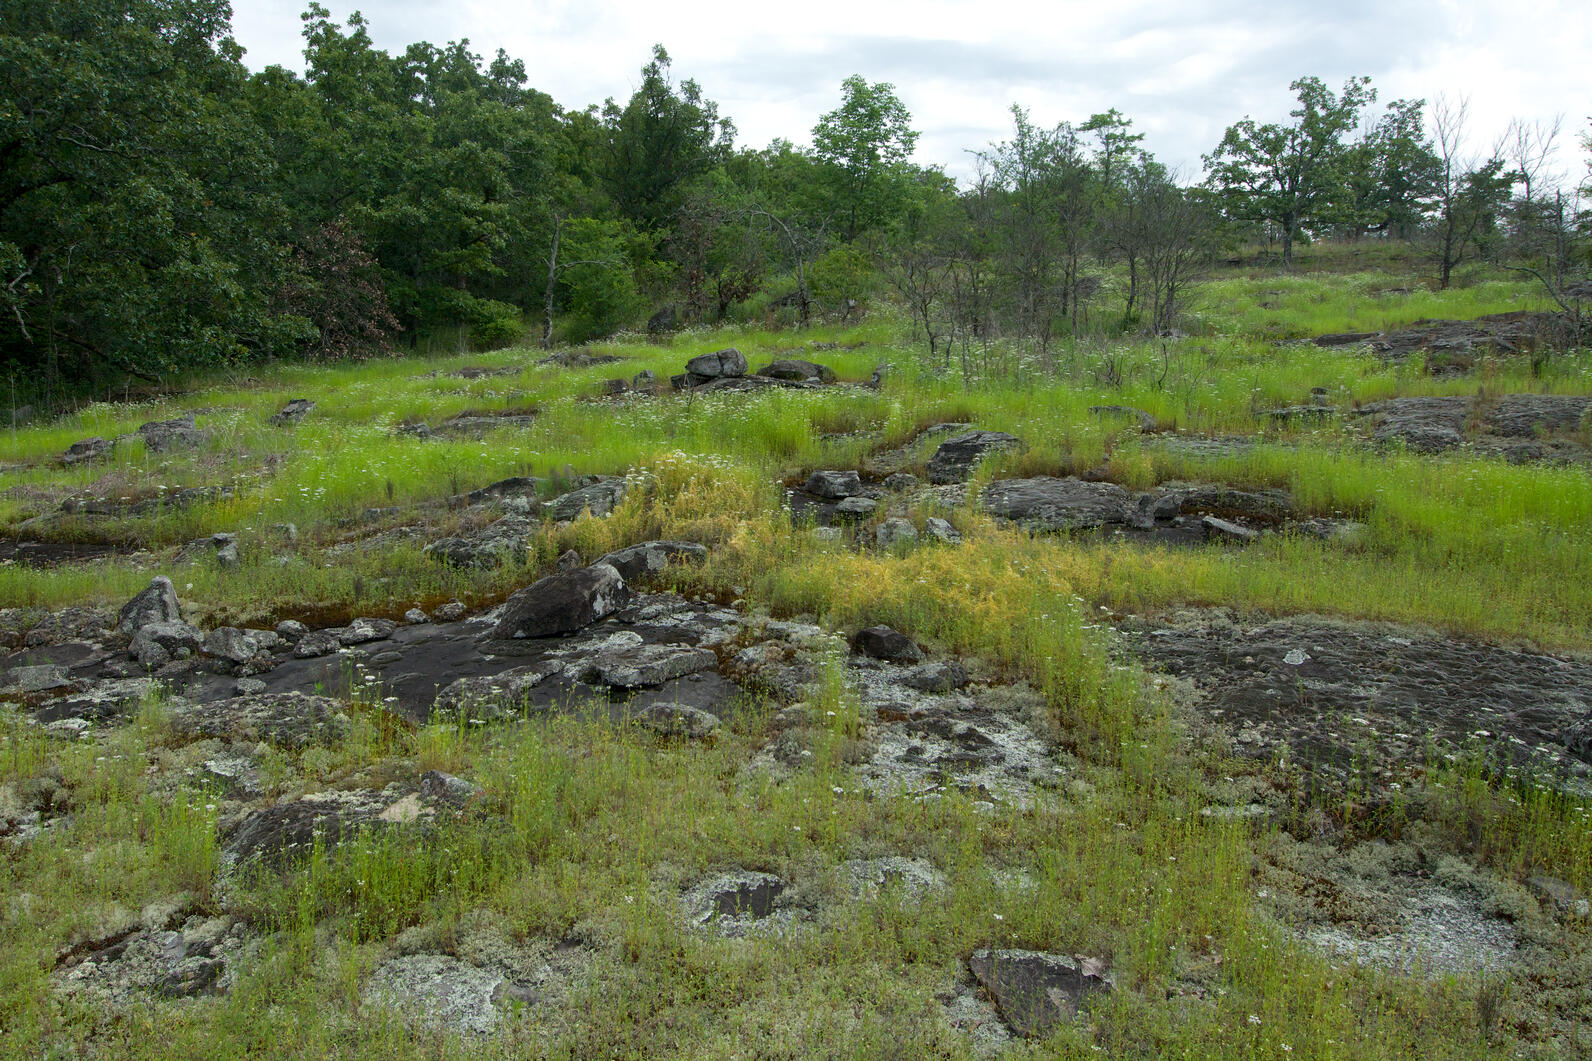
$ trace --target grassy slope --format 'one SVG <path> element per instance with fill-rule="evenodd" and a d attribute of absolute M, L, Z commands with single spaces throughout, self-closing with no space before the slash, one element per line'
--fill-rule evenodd
<path fill-rule="evenodd" d="M 1205 290 L 1205 334 L 1167 344 L 1079 345 L 1046 364 L 1007 349 L 976 353 L 967 368 L 1002 372 L 963 386 L 960 363 L 926 365 L 890 320 L 813 338 L 871 344 L 818 357 L 855 380 L 884 360 L 895 366 L 884 391 L 592 403 L 601 379 L 649 368 L 664 378 L 693 354 L 734 342 L 756 362 L 794 344 L 788 333 L 687 334 L 667 347 L 614 343 L 628 363 L 577 370 L 537 365 L 527 350 L 336 369 L 278 368 L 142 407 L 99 406 L 9 439 L 0 523 L 52 507 L 69 489 L 108 494 L 229 482 L 235 498 L 117 527 L 158 555 L 71 571 L 0 568 L 0 600 L 50 605 L 121 602 L 158 570 L 171 570 L 183 597 L 216 616 L 263 622 L 315 609 L 372 614 L 457 595 L 486 602 L 527 581 L 571 544 L 588 554 L 646 536 L 687 536 L 721 544 L 708 567 L 679 577 L 686 592 L 737 593 L 756 607 L 816 614 L 840 629 L 884 621 L 1024 678 L 1045 696 L 1053 730 L 1078 757 L 1061 812 L 859 799 L 843 765 L 857 710 L 832 680 L 812 700 L 816 760 L 786 785 L 746 785 L 740 769 L 766 737 L 755 709 L 711 749 L 660 748 L 605 726 L 569 721 L 483 733 L 442 723 L 395 734 L 360 704 L 355 735 L 334 753 L 276 754 L 265 770 L 280 795 L 404 768 L 443 768 L 477 780 L 509 829 L 461 833 L 442 849 L 359 844 L 240 901 L 271 942 L 226 1000 L 109 1015 L 48 992 L 53 954 L 178 888 L 213 906 L 214 812 L 203 794 L 149 789 L 147 768 L 181 761 L 152 702 L 137 723 L 100 741 L 64 746 L 16 722 L 0 740 L 0 782 L 16 790 L 51 776 L 72 796 L 73 823 L 0 860 L 0 1053 L 32 1057 L 45 1046 L 82 1056 L 959 1056 L 968 1046 L 937 1022 L 935 997 L 971 948 L 1005 944 L 1109 956 L 1120 988 L 1082 1027 L 1033 1048 L 1044 1056 L 1474 1057 L 1502 1050 L 1571 1057 L 1588 1029 L 1562 1025 L 1526 985 L 1463 977 L 1427 981 L 1332 965 L 1294 941 L 1250 900 L 1256 861 L 1278 835 L 1200 819 L 1214 787 L 1260 780 L 1265 768 L 1226 761 L 1181 739 L 1177 714 L 1132 672 L 1108 664 L 1097 609 L 1147 610 L 1188 602 L 1407 620 L 1465 633 L 1573 648 L 1592 643 L 1592 484 L 1585 471 L 1518 468 L 1479 458 L 1386 457 L 1342 448 L 1334 428 L 1287 434 L 1241 458 L 1193 460 L 1155 451 L 1086 407 L 1124 402 L 1188 431 L 1253 435 L 1257 410 L 1325 385 L 1343 405 L 1399 394 L 1525 389 L 1592 392 L 1588 358 L 1562 356 L 1538 379 L 1517 365 L 1486 365 L 1483 377 L 1435 384 L 1416 370 L 1268 340 L 1532 305 L 1528 289 L 1498 282 L 1440 295 L 1375 296 L 1405 278 L 1329 271 L 1303 277 L 1233 276 Z M 983 473 L 1061 474 L 1106 465 L 1130 485 L 1199 477 L 1290 488 L 1312 512 L 1352 514 L 1370 529 L 1355 547 L 1280 538 L 1247 550 L 1161 550 L 1025 537 L 959 511 L 965 545 L 897 555 L 816 542 L 778 512 L 777 478 L 815 467 L 846 467 L 943 419 L 1020 433 L 1031 450 Z M 357 985 L 395 932 L 414 924 L 454 925 L 480 907 L 497 911 L 528 940 L 578 933 L 604 955 L 600 983 L 548 1011 L 543 1029 L 491 1043 L 416 1037 L 358 999 Z M 511 475 L 565 471 L 634 474 L 638 489 L 613 517 L 547 533 L 520 565 L 486 576 L 442 571 L 411 546 L 327 556 L 363 509 L 437 498 Z M 1435 851 L 1468 858 L 1511 880 L 1544 871 L 1592 888 L 1592 827 L 1584 810 L 1546 793 L 1502 791 L 1459 769 L 1391 807 L 1300 806 L 1364 834 L 1418 833 Z M 833 901 L 819 930 L 792 941 L 706 941 L 678 925 L 666 883 L 730 864 L 778 871 Z M 113 466 L 62 473 L 48 459 L 84 434 L 112 435 L 195 406 L 214 437 L 196 454 L 119 453 Z M 837 861 L 889 853 L 926 857 L 947 875 L 946 897 L 926 903 L 842 900 Z M 534 404 L 536 425 L 468 441 L 400 439 L 389 432 L 401 420 Z M 244 564 L 232 571 L 169 565 L 177 544 L 218 529 L 244 532 Z M 1590 981 L 1586 930 L 1572 928 L 1555 976 Z M 262 420 L 296 395 L 321 402 L 303 426 L 284 432 Z M 1516 1000 L 1511 1023 L 1480 1026 L 1499 994 Z M 471 381 L 446 375 L 466 363 L 510 371 Z M 289 521 L 301 531 L 296 545 L 272 528 Z"/>

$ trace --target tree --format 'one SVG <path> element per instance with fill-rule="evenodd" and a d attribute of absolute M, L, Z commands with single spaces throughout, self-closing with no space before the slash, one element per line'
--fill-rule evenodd
<path fill-rule="evenodd" d="M 1402 239 L 1413 238 L 1424 220 L 1435 192 L 1441 167 L 1423 123 L 1424 100 L 1396 100 L 1387 105 L 1384 113 L 1360 141 L 1348 149 L 1345 160 L 1345 179 L 1349 198 L 1345 206 L 1344 225 L 1356 236 L 1372 231 Z"/>
<path fill-rule="evenodd" d="M 909 177 L 906 166 L 919 134 L 910 128 L 911 116 L 889 83 L 870 84 L 858 74 L 843 81 L 841 107 L 822 116 L 812 131 L 815 157 L 827 167 L 836 209 L 843 223 L 843 238 L 850 243 L 858 234 L 878 227 L 897 216 L 904 201 Z"/>
<path fill-rule="evenodd" d="M 1351 77 L 1337 96 L 1316 77 L 1305 77 L 1290 84 L 1298 99 L 1291 124 L 1258 124 L 1248 117 L 1228 129 L 1222 141 L 1210 155 L 1204 156 L 1208 185 L 1218 193 L 1228 214 L 1235 219 L 1275 224 L 1281 235 L 1284 265 L 1291 264 L 1293 243 L 1311 227 L 1330 222 L 1343 197 L 1343 135 L 1357 124 L 1359 113 L 1376 98 L 1368 77 Z"/>
<path fill-rule="evenodd" d="M 1470 254 L 1478 252 L 1494 231 L 1516 177 L 1497 153 L 1483 160 L 1464 153 L 1469 101 L 1463 98 L 1456 102 L 1439 97 L 1434 106 L 1433 126 L 1440 168 L 1435 193 L 1436 216 L 1433 227 L 1433 253 L 1438 267 L 1440 288 L 1448 288 L 1453 272 Z"/>

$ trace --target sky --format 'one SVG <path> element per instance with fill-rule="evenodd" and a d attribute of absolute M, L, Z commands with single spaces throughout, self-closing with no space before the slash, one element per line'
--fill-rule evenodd
<path fill-rule="evenodd" d="M 1592 4 L 1582 0 L 1189 0 L 1176 4 L 1140 0 L 1021 2 L 1014 0 L 804 0 L 800 4 L 710 0 L 510 0 L 322 0 L 335 19 L 362 11 L 376 47 L 396 53 L 417 40 L 440 45 L 463 38 L 488 60 L 500 49 L 525 62 L 530 84 L 570 110 L 630 97 L 656 42 L 669 51 L 676 80 L 692 78 L 736 125 L 738 146 L 763 147 L 777 137 L 805 145 L 818 118 L 839 105 L 842 80 L 853 74 L 893 84 L 921 134 L 914 159 L 964 180 L 974 171 L 974 153 L 1011 136 L 1011 105 L 1019 104 L 1043 127 L 1117 107 L 1146 137 L 1143 145 L 1191 182 L 1227 127 L 1247 115 L 1259 122 L 1288 120 L 1292 80 L 1315 75 L 1337 91 L 1350 76 L 1369 75 L 1378 93 L 1377 111 L 1393 99 L 1467 101 L 1467 149 L 1485 152 L 1514 119 L 1548 125 L 1562 115 L 1561 147 L 1548 166 L 1573 182 L 1585 176 L 1587 155 L 1578 143 L 1592 113 Z M 233 0 L 233 31 L 252 70 L 275 64 L 302 72 L 301 0 Z"/>

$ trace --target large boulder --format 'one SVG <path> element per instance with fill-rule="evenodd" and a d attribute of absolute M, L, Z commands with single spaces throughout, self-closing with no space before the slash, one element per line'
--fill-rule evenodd
<path fill-rule="evenodd" d="M 177 621 L 164 621 L 145 624 L 139 628 L 129 645 L 128 654 L 146 669 L 156 669 L 178 659 L 187 659 L 202 648 L 202 638 L 198 630 L 185 622 Z"/>
<path fill-rule="evenodd" d="M 637 544 L 607 553 L 596 561 L 597 564 L 607 564 L 613 566 L 627 583 L 636 579 L 661 573 L 671 561 L 702 562 L 707 558 L 707 548 L 697 543 L 668 540 L 655 540 Z"/>
<path fill-rule="evenodd" d="M 612 565 L 600 563 L 548 576 L 513 594 L 504 604 L 502 614 L 490 636 L 498 638 L 537 638 L 575 633 L 623 607 L 629 601 L 630 593 L 620 573 Z"/>
<path fill-rule="evenodd" d="M 171 580 L 165 576 L 156 576 L 145 589 L 141 591 L 121 608 L 118 614 L 117 631 L 122 634 L 131 637 L 143 627 L 152 623 L 181 621 L 181 609 Z"/>
<path fill-rule="evenodd" d="M 779 359 L 758 370 L 757 375 L 772 378 L 800 382 L 816 379 L 823 383 L 833 383 L 837 376 L 831 368 L 809 361 L 798 359 Z"/>
<path fill-rule="evenodd" d="M 1124 524 L 1130 521 L 1133 504 L 1127 492 L 1115 484 L 1089 482 L 1075 478 L 1036 477 L 1028 479 L 998 480 L 989 484 L 983 495 L 984 509 L 991 514 L 1035 530 L 1069 530 L 1090 529 L 1109 524 Z"/>
<path fill-rule="evenodd" d="M 928 478 L 933 484 L 941 485 L 966 481 L 979 461 L 990 453 L 1012 450 L 1026 452 L 1026 444 L 1014 436 L 1003 432 L 983 431 L 971 431 L 956 436 L 942 443 L 927 465 Z"/>
<path fill-rule="evenodd" d="M 593 517 L 608 516 L 624 498 L 626 491 L 626 480 L 622 477 L 609 476 L 565 493 L 554 499 L 543 504 L 542 511 L 545 516 L 556 521 L 573 520 L 588 510 Z"/>
<path fill-rule="evenodd" d="M 923 659 L 923 652 L 912 639 L 888 626 L 881 625 L 862 629 L 853 636 L 851 643 L 853 650 L 864 656 L 895 662 L 917 662 Z"/>
<path fill-rule="evenodd" d="M 817 470 L 810 475 L 804 486 L 806 492 L 825 498 L 842 499 L 861 494 L 863 489 L 859 473 L 853 470 Z"/>
<path fill-rule="evenodd" d="M 195 427 L 194 415 L 190 414 L 170 420 L 146 422 L 138 427 L 137 434 L 142 437 L 147 450 L 158 453 L 167 451 L 175 446 L 190 446 L 199 444 L 206 436 Z"/>
<path fill-rule="evenodd" d="M 1362 407 L 1360 413 L 1381 416 L 1373 436 L 1378 441 L 1401 441 L 1411 450 L 1423 453 L 1436 453 L 1459 446 L 1463 442 L 1465 423 L 1472 399 L 1464 396 L 1421 396 L 1392 399 Z"/>
<path fill-rule="evenodd" d="M 689 360 L 686 366 L 686 372 L 690 375 L 707 379 L 713 379 L 745 376 L 747 364 L 745 356 L 738 350 L 732 347 L 712 353 L 700 355 Z"/>

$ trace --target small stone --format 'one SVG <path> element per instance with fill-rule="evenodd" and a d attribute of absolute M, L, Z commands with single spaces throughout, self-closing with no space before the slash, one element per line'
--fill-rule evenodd
<path fill-rule="evenodd" d="M 914 641 L 903 634 L 889 627 L 880 625 L 860 630 L 852 639 L 852 648 L 861 655 L 896 662 L 917 662 L 923 659 L 923 652 Z"/>
<path fill-rule="evenodd" d="M 404 614 L 403 619 L 405 623 L 412 625 L 417 625 L 429 623 L 431 619 L 423 610 L 417 607 L 414 607 L 407 610 Z"/>
<path fill-rule="evenodd" d="M 465 604 L 457 600 L 452 600 L 434 609 L 431 617 L 438 622 L 453 622 L 463 619 L 468 613 L 468 609 Z"/>
<path fill-rule="evenodd" d="M 874 514 L 878 506 L 878 502 L 870 498 L 853 496 L 846 498 L 838 503 L 835 508 L 835 515 L 843 518 L 858 519 L 864 519 Z"/>
<path fill-rule="evenodd" d="M 938 517 L 930 517 L 925 520 L 924 532 L 925 536 L 946 544 L 957 544 L 961 542 L 961 535 L 948 520 Z"/>
<path fill-rule="evenodd" d="M 280 638 L 291 643 L 296 642 L 310 631 L 307 625 L 297 620 L 289 619 L 277 624 L 275 631 Z"/>
<path fill-rule="evenodd" d="M 675 703 L 664 703 L 651 705 L 636 716 L 638 724 L 663 736 L 699 740 L 711 736 L 720 724 L 720 720 L 710 713 L 687 705 Z"/>
<path fill-rule="evenodd" d="M 806 481 L 804 488 L 808 493 L 825 498 L 842 499 L 854 496 L 861 492 L 862 485 L 858 471 L 819 470 L 812 473 Z"/>
<path fill-rule="evenodd" d="M 898 518 L 891 518 L 883 521 L 876 529 L 875 533 L 878 546 L 886 548 L 899 543 L 909 544 L 918 541 L 918 532 L 909 520 Z"/>

